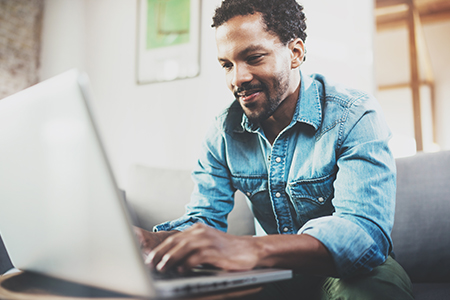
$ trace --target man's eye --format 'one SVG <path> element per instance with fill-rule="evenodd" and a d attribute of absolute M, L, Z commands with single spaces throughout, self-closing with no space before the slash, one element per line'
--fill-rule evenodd
<path fill-rule="evenodd" d="M 261 61 L 264 56 L 265 55 L 255 55 L 251 56 L 246 60 L 250 63 L 257 63 Z"/>
<path fill-rule="evenodd" d="M 232 69 L 232 64 L 230 63 L 224 63 L 223 65 L 222 63 L 222 68 L 228 71 Z"/>

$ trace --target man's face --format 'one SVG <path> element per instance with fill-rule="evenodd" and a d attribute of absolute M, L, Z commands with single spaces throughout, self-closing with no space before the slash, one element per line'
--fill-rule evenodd
<path fill-rule="evenodd" d="M 258 13 L 251 15 L 234 17 L 216 29 L 216 40 L 218 51 L 218 59 L 225 71 L 227 84 L 238 100 L 249 120 L 253 123 L 258 124 L 264 121 L 274 113 L 282 101 L 289 95 L 291 82 L 290 77 L 291 65 L 289 48 L 281 43 L 278 37 L 274 34 L 266 31 L 262 22 L 262 16 Z"/>

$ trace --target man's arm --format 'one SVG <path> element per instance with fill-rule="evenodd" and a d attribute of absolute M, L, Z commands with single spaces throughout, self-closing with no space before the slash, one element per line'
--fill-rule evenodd
<path fill-rule="evenodd" d="M 203 224 L 199 223 L 184 231 L 167 237 L 160 245 L 150 252 L 148 262 L 161 272 L 174 268 L 183 273 L 200 264 L 210 264 L 225 270 L 250 270 L 257 267 L 282 267 L 299 270 L 312 274 L 332 276 L 336 274 L 335 266 L 330 254 L 323 244 L 316 239 L 306 234 L 298 235 L 269 235 L 261 237 L 243 236 L 235 236 L 227 234 Z"/>

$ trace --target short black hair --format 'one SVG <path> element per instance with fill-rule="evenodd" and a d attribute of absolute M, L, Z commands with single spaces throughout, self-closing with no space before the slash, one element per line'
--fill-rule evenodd
<path fill-rule="evenodd" d="M 279 37 L 280 41 L 285 45 L 293 39 L 298 38 L 305 42 L 307 36 L 306 31 L 305 15 L 303 11 L 303 7 L 294 0 L 223 0 L 220 6 L 216 8 L 212 26 L 217 28 L 232 18 L 238 16 L 243 16 L 257 13 L 261 13 L 266 30 L 275 34 Z"/>

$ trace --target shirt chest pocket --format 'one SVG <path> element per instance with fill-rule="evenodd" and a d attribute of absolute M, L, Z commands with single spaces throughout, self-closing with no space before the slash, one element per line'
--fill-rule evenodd
<path fill-rule="evenodd" d="M 251 203 L 251 208 L 255 217 L 259 220 L 261 224 L 267 233 L 277 233 L 271 231 L 268 224 L 270 223 L 273 228 L 276 228 L 276 223 L 272 224 L 275 220 L 271 202 L 268 190 L 268 181 L 266 176 L 256 176 L 250 177 L 236 176 L 232 176 L 233 186 L 245 194 Z M 265 223 L 268 226 L 264 226 Z"/>
<path fill-rule="evenodd" d="M 300 222 L 304 223 L 310 219 L 317 218 L 323 216 L 330 215 L 335 211 L 331 201 L 334 196 L 334 189 L 333 184 L 337 175 L 335 173 L 315 179 L 300 180 L 289 183 L 287 189 L 290 196 Z"/>

